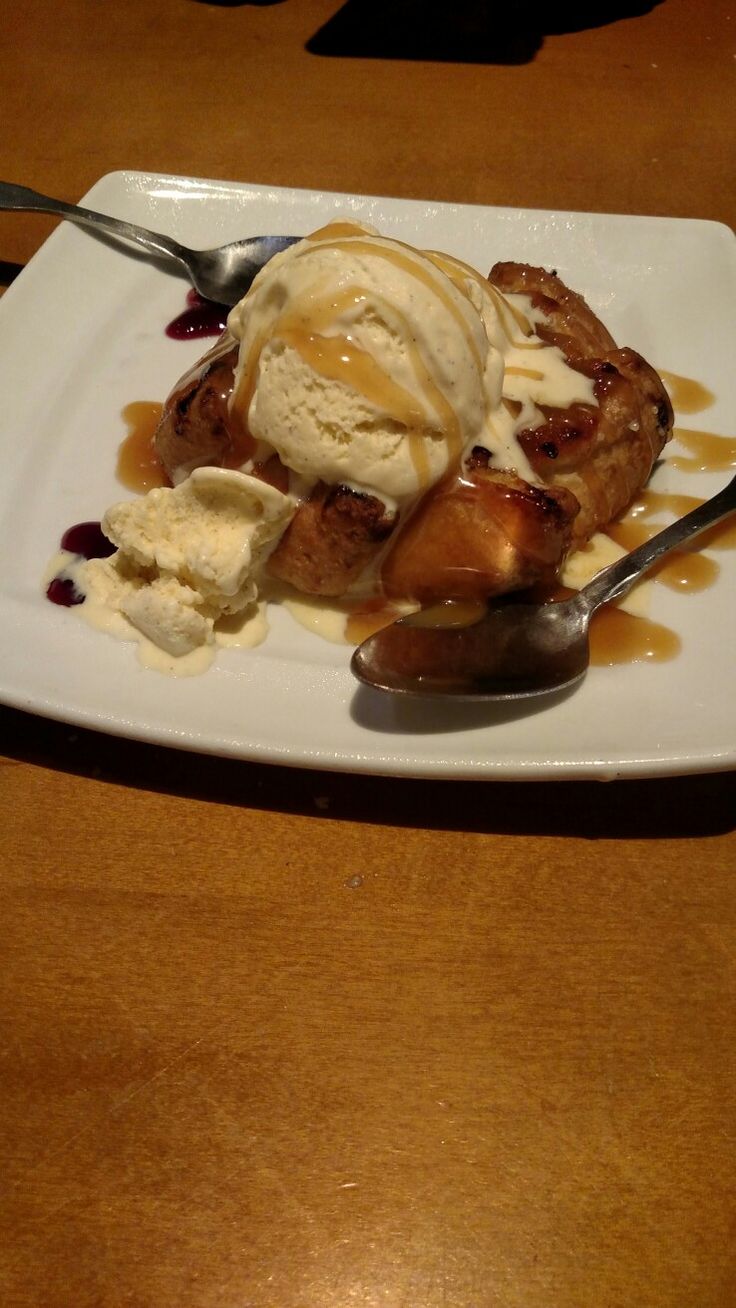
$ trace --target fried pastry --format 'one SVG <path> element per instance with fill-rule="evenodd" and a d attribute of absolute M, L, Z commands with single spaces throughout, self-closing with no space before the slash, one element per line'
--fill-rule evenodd
<path fill-rule="evenodd" d="M 592 379 L 596 405 L 575 404 L 563 410 L 539 404 L 543 421 L 516 434 L 520 444 L 537 478 L 545 487 L 565 488 L 573 493 L 581 507 L 573 525 L 573 543 L 582 545 L 595 531 L 623 512 L 645 483 L 672 430 L 673 412 L 669 396 L 657 372 L 632 348 L 617 349 L 612 337 L 581 297 L 568 289 L 557 276 L 539 268 L 504 262 L 492 268 L 489 280 L 503 292 L 528 295 L 535 311 L 534 328 L 536 335 L 561 349 L 571 367 Z"/>
<path fill-rule="evenodd" d="M 507 298 L 509 350 L 536 349 L 529 367 L 509 367 L 509 372 L 533 374 L 539 354 L 563 360 L 567 375 L 578 378 L 579 398 L 564 404 L 547 403 L 543 395 L 523 404 L 504 395 L 499 411 L 515 437 L 502 448 L 482 438 L 468 450 L 457 445 L 446 474 L 405 503 L 346 481 L 308 478 L 297 468 L 297 510 L 266 564 L 266 573 L 310 595 L 343 596 L 365 575 L 389 597 L 424 602 L 447 598 L 481 598 L 523 588 L 554 577 L 568 553 L 623 511 L 645 483 L 672 427 L 672 410 L 667 392 L 654 369 L 632 349 L 619 347 L 583 298 L 565 285 L 554 272 L 518 263 L 496 263 L 489 274 L 489 286 Z M 168 476 L 175 485 L 203 463 L 242 468 L 287 492 L 295 474 L 270 447 L 258 460 L 259 441 L 244 423 L 239 359 L 245 350 L 227 332 L 212 352 L 178 384 L 167 401 L 154 443 Z M 465 267 L 442 256 L 442 267 L 460 284 Z M 421 483 L 423 451 L 411 435 L 409 445 Z M 290 449 L 299 442 L 297 409 Z M 317 367 L 338 368 L 324 353 Z M 270 363 L 274 371 L 280 364 L 283 348 Z M 517 467 L 509 457 L 509 445 L 518 452 Z M 283 339 L 298 339 L 291 324 Z M 317 357 L 311 336 L 310 359 Z"/>

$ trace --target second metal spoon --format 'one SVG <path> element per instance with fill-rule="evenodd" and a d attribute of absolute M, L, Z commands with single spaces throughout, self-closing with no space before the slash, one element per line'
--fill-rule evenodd
<path fill-rule="evenodd" d="M 220 247 L 206 250 L 192 250 L 167 236 L 119 219 L 48 197 L 23 186 L 0 181 L 0 209 L 49 213 L 126 240 L 156 255 L 172 258 L 187 269 L 193 287 L 205 298 L 224 305 L 234 305 L 245 295 L 258 271 L 275 254 L 301 239 L 294 236 L 259 236 L 246 238 Z"/>
<path fill-rule="evenodd" d="M 588 626 L 593 613 L 603 604 L 624 596 L 636 581 L 665 555 L 736 510 L 736 477 L 719 493 L 598 574 L 589 584 L 568 600 L 543 604 L 518 603 L 511 600 L 492 606 L 479 620 L 469 625 L 448 625 L 447 612 L 439 605 L 435 624 L 431 610 L 405 617 L 375 633 L 356 649 L 350 667 L 362 683 L 388 692 L 488 700 L 507 700 L 538 695 L 570 687 L 584 676 L 589 664 Z"/>

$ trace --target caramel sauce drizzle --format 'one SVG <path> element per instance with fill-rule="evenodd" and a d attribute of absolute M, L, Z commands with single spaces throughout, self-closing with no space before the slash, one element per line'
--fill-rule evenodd
<path fill-rule="evenodd" d="M 675 658 L 681 650 L 681 641 L 676 632 L 647 618 L 633 615 L 615 605 L 608 605 L 593 614 L 590 631 L 590 661 L 593 666 L 610 666 L 635 662 L 664 662 Z M 699 537 L 692 553 L 685 548 L 664 559 L 650 574 L 656 580 L 676 590 L 692 592 L 704 590 L 715 582 L 720 570 L 716 561 L 702 553 L 703 546 L 727 549 L 736 548 L 736 524 L 726 520 Z M 704 502 L 702 497 L 644 489 L 632 504 L 625 518 L 606 527 L 607 534 L 629 552 L 659 531 L 663 523 L 650 520 L 664 513 L 680 517 Z M 699 454 L 698 460 L 684 460 L 678 464 L 691 470 L 721 470 L 736 465 L 736 441 L 704 432 L 677 432 L 675 436 Z M 411 619 L 416 623 L 430 625 L 461 625 L 477 620 L 477 605 L 450 602 L 424 611 Z M 689 403 L 710 403 L 713 397 L 705 388 L 693 381 Z M 555 598 L 561 598 L 564 592 L 558 589 Z"/>
<path fill-rule="evenodd" d="M 590 661 L 592 666 L 611 666 L 636 662 L 666 662 L 677 656 L 681 648 L 681 641 L 673 631 L 646 618 L 635 617 L 613 605 L 595 612 L 590 623 Z M 487 609 L 485 601 L 451 600 L 428 607 L 408 616 L 405 621 L 417 627 L 448 628 L 472 625 L 482 618 Z M 357 645 L 401 616 L 400 611 L 377 600 L 373 605 L 356 611 L 349 616 L 346 626 L 346 640 Z M 558 587 L 553 596 L 558 599 L 574 593 Z M 543 594 L 530 594 L 530 598 L 545 599 Z"/>
<path fill-rule="evenodd" d="M 630 614 L 613 603 L 596 611 L 592 616 L 589 629 L 590 643 L 590 663 L 594 666 L 606 666 L 643 661 L 650 662 L 662 662 L 671 660 L 680 652 L 681 642 L 678 636 L 668 628 L 647 618 Z M 527 594 L 531 602 L 553 602 L 572 597 L 576 592 L 557 583 L 550 586 L 534 586 Z"/>
<path fill-rule="evenodd" d="M 516 325 L 525 338 L 534 335 L 533 326 L 523 313 L 514 305 L 486 278 L 470 265 L 461 260 L 433 251 L 425 251 L 425 255 L 450 278 L 458 290 L 467 297 L 467 292 L 465 284 L 468 279 L 474 281 L 494 300 L 502 328 L 512 347 L 519 349 L 544 349 L 544 342 L 539 339 L 518 341 L 514 340 L 514 332 L 509 320 Z"/>
<path fill-rule="evenodd" d="M 611 666 L 636 662 L 665 662 L 675 658 L 681 650 L 681 641 L 678 635 L 670 629 L 647 618 L 632 615 L 614 605 L 610 605 L 594 613 L 590 626 L 590 661 L 592 666 Z"/>
<path fill-rule="evenodd" d="M 731 550 L 736 549 L 736 523 L 731 519 L 718 524 L 706 531 L 700 536 L 701 548 L 712 548 L 718 550 Z"/>
<path fill-rule="evenodd" d="M 255 390 L 259 358 L 268 338 L 277 338 L 298 351 L 315 372 L 352 388 L 404 427 L 420 490 L 430 485 L 431 471 L 427 446 L 427 419 L 414 397 L 385 374 L 368 352 L 359 347 L 348 331 L 338 335 L 333 329 L 341 313 L 377 297 L 366 289 L 353 285 L 337 295 L 321 300 L 311 293 L 261 330 L 252 340 L 239 384 L 236 407 L 247 416 Z M 430 289 L 459 326 L 479 373 L 482 369 L 482 360 L 469 322 L 444 285 L 419 262 L 412 248 L 399 241 L 385 246 L 366 237 L 359 226 L 348 222 L 329 223 L 306 239 L 309 247 L 322 242 L 388 261 Z M 473 268 L 449 257 L 430 252 L 429 258 L 468 300 L 467 280 L 474 279 L 497 303 L 501 324 L 511 344 L 519 348 L 541 348 L 542 342 L 515 341 L 513 323 L 525 337 L 534 333 L 528 320 Z M 462 431 L 453 407 L 436 383 L 411 334 L 408 323 L 404 322 L 404 336 L 413 370 L 423 394 L 440 419 L 440 434 L 448 444 L 448 463 L 457 462 L 462 454 Z M 545 377 L 543 371 L 510 366 L 508 372 L 540 382 Z"/>
<path fill-rule="evenodd" d="M 673 407 L 681 413 L 694 413 L 699 412 L 711 406 L 715 399 L 715 395 L 705 386 L 693 379 L 660 369 L 659 374 L 666 385 L 670 395 Z"/>
<path fill-rule="evenodd" d="M 529 368 L 525 368 L 516 366 L 506 366 L 505 371 L 505 375 L 510 375 L 523 376 L 534 380 L 541 381 L 544 379 L 544 375 L 541 371 Z"/>
<path fill-rule="evenodd" d="M 414 395 L 388 376 L 372 355 L 361 347 L 348 335 L 327 336 L 293 326 L 284 325 L 279 328 L 279 339 L 296 350 L 315 372 L 328 379 L 349 384 L 368 400 L 377 406 L 382 405 L 393 419 L 409 428 L 420 426 L 425 420 L 424 410 Z"/>
<path fill-rule="evenodd" d="M 591 626 L 591 663 L 630 662 L 641 658 L 658 661 L 675 657 L 680 648 L 680 640 L 675 633 L 644 618 L 634 617 L 615 605 L 609 605 L 595 614 Z M 701 551 L 705 548 L 736 549 L 736 524 L 727 519 L 700 535 L 693 544 L 693 553 L 685 549 L 674 552 L 651 570 L 651 578 L 674 589 L 689 592 L 702 591 L 714 583 L 720 571 L 718 563 Z M 628 551 L 654 536 L 664 524 L 651 520 L 665 513 L 679 518 L 704 502 L 702 497 L 679 493 L 665 493 L 646 488 L 634 500 L 624 518 L 607 526 L 606 534 Z M 703 431 L 675 428 L 673 435 L 694 457 L 671 456 L 667 462 L 684 471 L 724 471 L 736 466 L 736 440 Z M 694 380 L 664 371 L 659 372 L 670 388 L 674 408 L 685 413 L 693 413 L 709 406 L 716 399 L 709 390 Z"/>
<path fill-rule="evenodd" d="M 684 471 L 726 471 L 736 466 L 736 439 L 721 436 L 705 431 L 674 427 L 673 435 L 677 442 L 690 452 L 693 457 L 689 458 L 678 455 L 671 456 L 668 461 L 672 466 Z"/>
<path fill-rule="evenodd" d="M 703 504 L 705 500 L 701 497 L 684 494 L 658 492 L 647 488 L 640 493 L 630 506 L 626 514 L 626 520 L 632 520 L 642 518 L 650 518 L 660 513 L 670 513 L 674 516 L 681 517 Z"/>
<path fill-rule="evenodd" d="M 128 428 L 128 433 L 119 446 L 116 467 L 117 478 L 126 488 L 134 492 L 143 493 L 155 487 L 168 486 L 170 483 L 156 452 L 153 442 L 155 433 L 161 418 L 163 407 L 159 402 L 135 401 L 125 406 L 121 414 Z"/>
<path fill-rule="evenodd" d="M 503 325 L 511 344 L 517 348 L 539 348 L 543 347 L 544 342 L 518 342 L 513 340 L 513 334 L 506 326 L 509 314 L 525 337 L 533 335 L 533 327 L 527 318 L 494 286 L 488 281 L 486 286 L 495 302 Z"/>
<path fill-rule="evenodd" d="M 687 591 L 702 591 L 714 583 L 720 571 L 718 563 L 702 553 L 691 553 L 684 549 L 675 551 L 653 566 L 648 575 L 672 589 Z M 605 533 L 629 552 L 654 536 L 661 526 L 623 520 L 609 524 Z"/>
<path fill-rule="evenodd" d="M 315 231 L 304 239 L 309 243 L 316 243 L 344 237 L 365 236 L 365 230 L 361 225 L 344 220 L 328 223 Z"/>
<path fill-rule="evenodd" d="M 412 395 L 387 375 L 370 354 L 359 346 L 348 333 L 332 334 L 330 330 L 341 314 L 378 297 L 366 288 L 353 284 L 337 294 L 321 298 L 315 294 L 306 295 L 258 332 L 251 343 L 238 390 L 238 410 L 247 415 L 255 391 L 259 356 L 268 339 L 277 338 L 296 350 L 317 373 L 350 386 L 406 428 L 409 452 L 415 469 L 420 490 L 431 483 L 431 471 L 426 443 L 429 423 L 427 415 Z M 408 323 L 404 322 L 404 336 L 413 371 L 426 400 L 439 418 L 439 433 L 448 443 L 448 461 L 458 461 L 462 452 L 462 431 L 454 408 L 438 386 L 412 335 Z M 469 325 L 445 290 L 406 254 L 351 237 L 350 246 L 386 258 L 428 285 L 460 325 L 479 370 L 481 366 L 479 353 Z M 331 235 L 337 224 L 322 230 Z M 339 246 L 345 237 L 334 241 Z"/>
<path fill-rule="evenodd" d="M 416 280 L 422 282 L 441 302 L 446 310 L 454 319 L 464 336 L 477 368 L 482 371 L 483 363 L 479 350 L 468 321 L 455 302 L 439 281 L 417 260 L 414 252 L 404 243 L 396 241 L 390 246 L 381 245 L 362 234 L 363 239 L 359 236 L 338 237 L 330 241 L 334 248 L 342 248 L 347 244 L 349 249 L 358 253 L 367 254 L 393 264 Z"/>
<path fill-rule="evenodd" d="M 315 372 L 329 379 L 339 381 L 352 387 L 378 408 L 383 408 L 391 418 L 406 427 L 410 453 L 421 489 L 431 482 L 431 470 L 424 437 L 420 429 L 426 426 L 426 414 L 413 395 L 390 377 L 370 353 L 364 350 L 348 335 L 325 336 L 287 325 L 279 328 L 279 339 L 296 350 Z M 460 453 L 461 435 L 455 413 L 435 385 L 417 350 L 411 352 L 413 366 L 440 413 L 443 428 L 453 452 Z"/>
<path fill-rule="evenodd" d="M 681 517 L 704 503 L 704 498 L 683 494 L 663 493 L 646 489 L 631 505 L 621 524 L 625 524 L 648 520 L 662 512 L 670 513 L 676 517 Z M 730 519 L 726 519 L 700 534 L 696 547 L 702 550 L 709 548 L 728 550 L 736 548 L 736 524 Z M 659 530 L 662 524 L 652 525 L 651 534 Z"/>

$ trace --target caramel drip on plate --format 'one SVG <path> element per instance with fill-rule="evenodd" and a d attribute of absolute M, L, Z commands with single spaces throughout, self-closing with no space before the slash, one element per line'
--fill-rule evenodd
<path fill-rule="evenodd" d="M 701 548 L 712 548 L 718 550 L 731 550 L 736 549 L 736 522 L 731 519 L 718 524 L 704 532 L 699 539 Z"/>
<path fill-rule="evenodd" d="M 698 413 L 714 404 L 715 396 L 710 390 L 696 380 L 664 370 L 660 369 L 659 374 L 667 387 L 671 397 L 673 407 L 681 413 Z"/>
<path fill-rule="evenodd" d="M 660 513 L 670 513 L 677 517 L 682 517 L 705 502 L 702 497 L 683 494 L 658 492 L 650 489 L 644 489 L 632 503 L 627 512 L 625 521 L 643 518 L 649 518 Z"/>
<path fill-rule="evenodd" d="M 720 570 L 719 565 L 702 553 L 691 553 L 685 550 L 677 550 L 651 569 L 650 576 L 673 589 L 689 591 L 698 591 L 706 589 L 716 580 Z M 605 530 L 607 534 L 623 548 L 629 552 L 654 536 L 660 530 L 658 526 L 629 521 L 611 523 Z"/>
<path fill-rule="evenodd" d="M 634 616 L 615 606 L 609 605 L 595 613 L 590 624 L 590 661 L 593 666 L 610 666 L 635 662 L 662 662 L 671 660 L 679 654 L 682 642 L 675 632 L 646 618 Z"/>
<path fill-rule="evenodd" d="M 162 415 L 162 404 L 154 402 L 137 401 L 127 404 L 122 411 L 122 416 L 128 428 L 128 433 L 119 446 L 116 469 L 117 479 L 129 490 L 142 493 L 156 487 L 166 486 L 170 484 L 153 444 L 154 436 Z"/>
<path fill-rule="evenodd" d="M 685 471 L 726 471 L 736 466 L 736 439 L 717 435 L 705 431 L 676 427 L 673 431 L 673 438 L 692 454 L 691 459 L 676 454 L 669 457 L 668 461 L 672 466 Z"/>
<path fill-rule="evenodd" d="M 623 525 L 649 519 L 662 512 L 669 513 L 676 517 L 681 517 L 704 503 L 704 498 L 682 494 L 657 492 L 647 489 L 632 503 L 623 521 Z M 731 519 L 727 519 L 700 533 L 695 547 L 701 550 L 710 548 L 721 549 L 736 549 L 736 523 Z M 652 527 L 652 532 L 660 530 L 660 524 Z"/>

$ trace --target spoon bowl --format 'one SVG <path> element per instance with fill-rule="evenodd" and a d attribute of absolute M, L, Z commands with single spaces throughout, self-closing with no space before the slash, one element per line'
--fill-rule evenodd
<path fill-rule="evenodd" d="M 28 211 L 49 213 L 122 239 L 139 247 L 151 254 L 172 259 L 184 267 L 193 286 L 203 298 L 228 306 L 234 305 L 245 295 L 257 273 L 273 255 L 301 239 L 295 236 L 254 236 L 208 250 L 192 250 L 167 236 L 125 221 L 43 195 L 29 188 L 0 181 L 0 210 Z"/>
<path fill-rule="evenodd" d="M 445 603 L 398 620 L 369 637 L 353 652 L 351 671 L 362 683 L 390 693 L 501 701 L 542 695 L 572 687 L 584 677 L 589 664 L 589 621 L 599 606 L 621 597 L 664 556 L 736 510 L 736 477 L 719 493 L 598 574 L 591 582 L 568 600 L 537 604 L 518 602 L 508 597 L 482 611 L 476 620 L 453 622 L 453 601 Z"/>
<path fill-rule="evenodd" d="M 578 596 L 561 602 L 542 604 L 511 602 L 487 608 L 479 619 L 469 624 L 452 624 L 452 601 L 398 620 L 370 637 L 354 653 L 351 667 L 358 679 L 379 689 L 405 695 L 427 694 L 466 699 L 517 699 L 571 687 L 585 675 L 589 661 L 588 612 Z"/>

